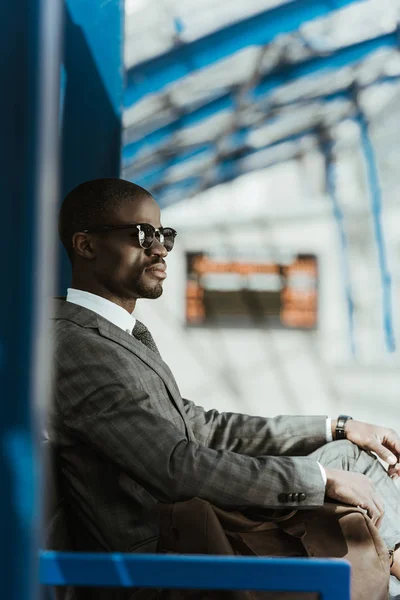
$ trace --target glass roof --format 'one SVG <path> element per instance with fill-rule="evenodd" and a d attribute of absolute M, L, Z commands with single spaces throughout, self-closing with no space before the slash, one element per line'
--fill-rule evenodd
<path fill-rule="evenodd" d="M 125 59 L 127 74 L 124 120 L 123 176 L 151 190 L 164 205 L 193 195 L 248 172 L 290 159 L 318 145 L 321 131 L 329 131 L 332 136 L 341 122 L 354 117 L 361 108 L 372 124 L 400 94 L 400 55 L 398 51 L 398 23 L 400 19 L 400 0 L 365 0 L 354 2 L 321 18 L 304 20 L 296 30 L 274 36 L 267 44 L 252 43 L 245 19 L 285 6 L 291 11 L 298 2 L 271 0 L 221 0 L 217 3 L 207 0 L 126 0 Z M 134 100 L 132 94 L 146 77 L 148 65 L 156 73 L 165 69 L 165 60 L 173 54 L 177 62 L 174 76 L 158 89 Z M 229 27 L 244 23 L 242 34 L 250 38 L 250 43 L 237 50 Z M 219 44 L 232 44 L 232 53 L 213 63 L 213 51 L 218 55 Z M 186 52 L 195 48 L 199 53 L 208 51 L 206 67 L 196 68 L 197 56 Z M 213 47 L 204 49 L 200 40 L 214 32 Z"/>

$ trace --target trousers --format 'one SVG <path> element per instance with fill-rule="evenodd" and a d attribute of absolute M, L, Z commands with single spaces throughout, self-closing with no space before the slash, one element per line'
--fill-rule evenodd
<path fill-rule="evenodd" d="M 373 482 L 384 504 L 385 513 L 380 527 L 379 532 L 388 549 L 392 549 L 396 544 L 400 542 L 400 493 L 394 482 L 388 475 L 385 469 L 379 460 L 372 454 L 361 449 L 350 441 L 344 440 L 330 442 L 309 455 L 314 458 L 326 468 L 332 468 L 364 474 Z"/>
<path fill-rule="evenodd" d="M 387 474 L 386 470 L 376 456 L 365 451 L 347 440 L 342 440 L 329 443 L 310 454 L 326 468 L 335 468 L 364 474 L 372 480 L 383 502 L 385 510 L 379 532 L 388 549 L 394 548 L 400 541 L 400 492 L 393 480 Z M 391 575 L 389 585 L 389 599 L 400 600 L 400 582 Z"/>

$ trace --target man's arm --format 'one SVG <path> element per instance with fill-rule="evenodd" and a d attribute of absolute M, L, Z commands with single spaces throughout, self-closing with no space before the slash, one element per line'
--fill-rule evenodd
<path fill-rule="evenodd" d="M 72 434 L 112 461 L 159 500 L 165 502 L 181 501 L 197 496 L 225 508 L 256 507 L 280 508 L 295 507 L 309 508 L 323 505 L 325 489 L 317 461 L 307 457 L 245 456 L 229 450 L 216 450 L 188 440 L 183 430 L 165 416 L 165 407 L 154 401 L 132 378 L 132 363 L 119 352 L 114 353 L 111 347 L 104 361 L 104 343 L 95 336 L 85 340 L 85 352 L 77 352 L 77 338 L 63 339 L 63 351 L 56 358 L 56 388 L 57 402 L 65 425 Z M 296 495 L 288 498 L 288 492 Z"/>
<path fill-rule="evenodd" d="M 215 410 L 206 411 L 189 400 L 183 399 L 186 413 L 191 423 L 196 439 L 202 444 L 218 450 L 225 449 L 250 456 L 256 456 L 264 454 L 279 456 L 292 456 L 309 454 L 327 442 L 326 427 L 326 416 L 279 416 L 272 418 L 255 417 L 236 413 L 220 413 Z"/>

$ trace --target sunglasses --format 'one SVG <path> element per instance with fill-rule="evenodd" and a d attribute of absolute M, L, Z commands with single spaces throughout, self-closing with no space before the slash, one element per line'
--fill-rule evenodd
<path fill-rule="evenodd" d="M 129 224 L 105 226 L 86 229 L 82 233 L 99 233 L 117 230 L 134 229 L 137 233 L 140 246 L 144 249 L 149 249 L 152 245 L 155 238 L 163 245 L 169 253 L 173 248 L 175 239 L 177 233 L 173 228 L 165 227 L 156 228 L 147 223 L 139 223 L 137 224 Z"/>

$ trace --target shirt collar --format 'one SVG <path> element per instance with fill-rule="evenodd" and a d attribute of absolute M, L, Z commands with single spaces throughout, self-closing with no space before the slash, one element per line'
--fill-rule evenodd
<path fill-rule="evenodd" d="M 131 333 L 136 322 L 135 317 L 130 313 L 120 306 L 100 296 L 84 291 L 68 287 L 66 301 L 88 309 L 98 314 L 118 327 Z"/>

